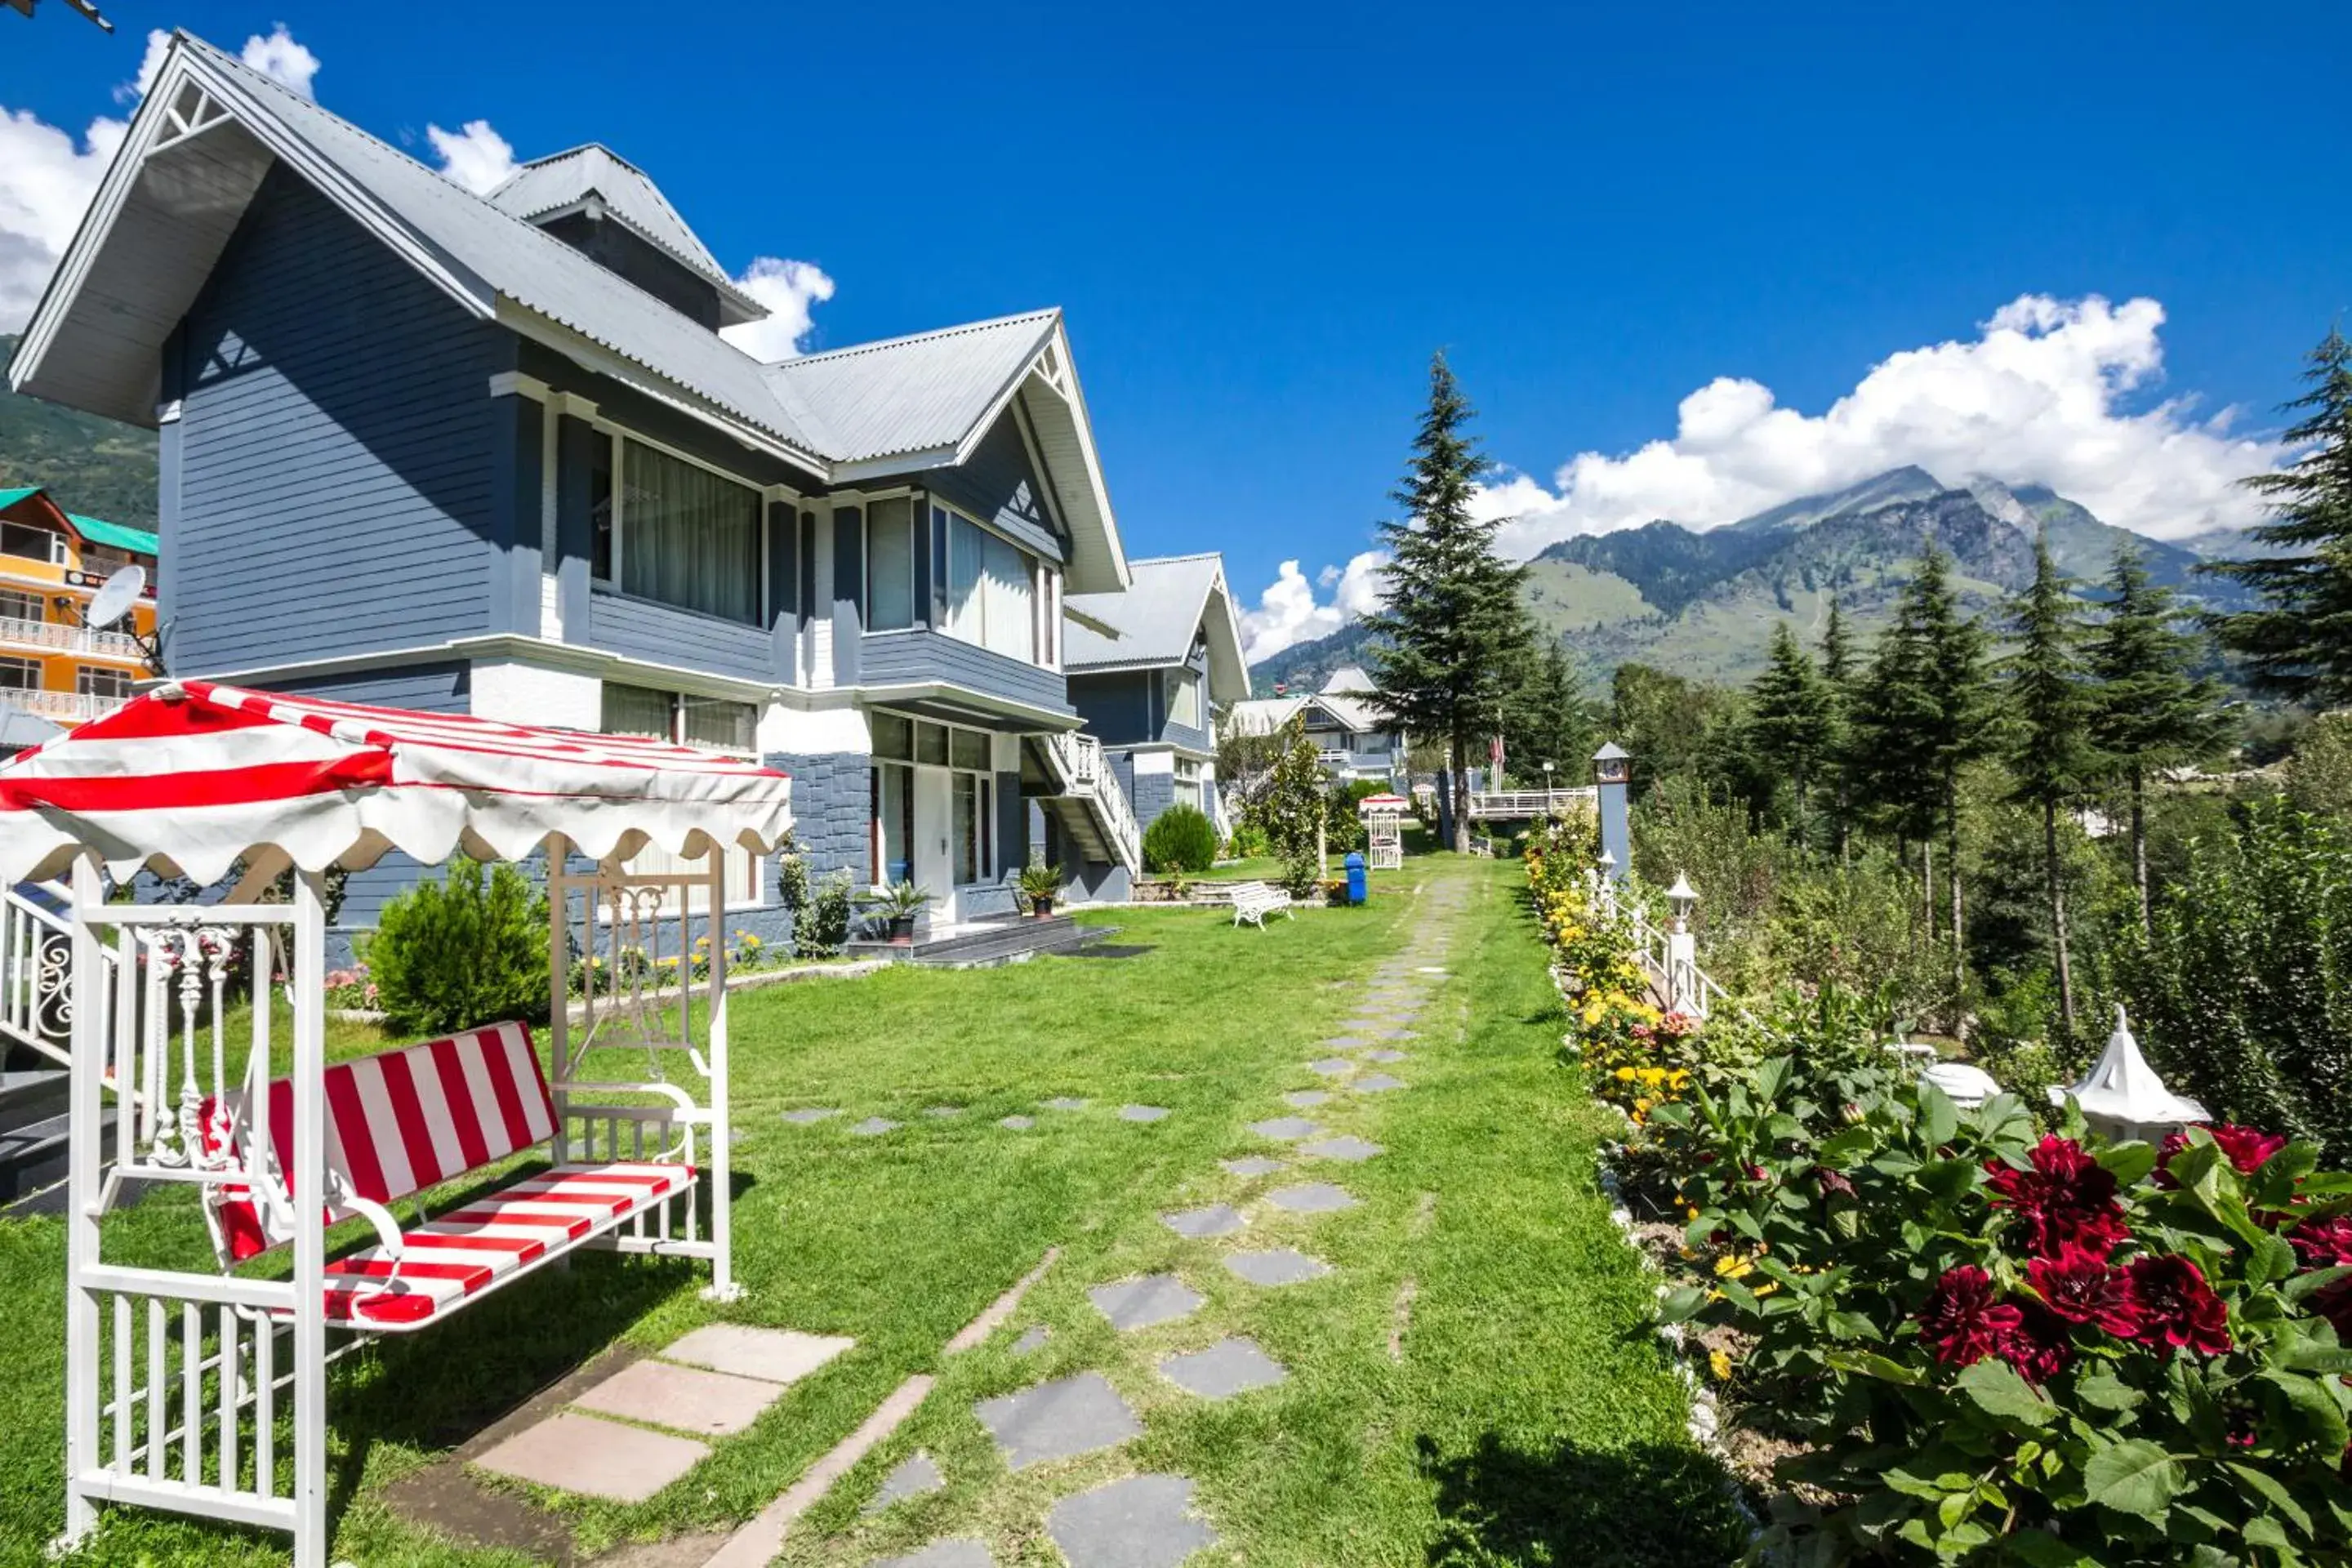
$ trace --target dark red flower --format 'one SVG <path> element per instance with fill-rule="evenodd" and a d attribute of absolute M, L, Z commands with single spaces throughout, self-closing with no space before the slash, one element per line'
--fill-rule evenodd
<path fill-rule="evenodd" d="M 2031 1168 L 2020 1171 L 1998 1160 L 1986 1163 L 1994 1205 L 2012 1208 L 2023 1228 L 2031 1252 L 2053 1258 L 2070 1245 L 2104 1258 L 2127 1234 L 2122 1210 L 2116 1201 L 2116 1180 L 2073 1140 L 2046 1135 L 2031 1155 Z"/>
<path fill-rule="evenodd" d="M 2228 1328 L 2226 1307 L 2194 1263 L 2183 1257 L 2146 1255 L 2135 1258 L 2127 1267 L 2132 1289 L 2140 1309 L 2141 1325 L 2137 1339 L 2153 1347 L 2170 1349 L 2187 1348 L 2210 1356 L 2225 1353 L 2234 1347 Z"/>
<path fill-rule="evenodd" d="M 2246 1176 L 2253 1173 L 2289 1142 L 2284 1135 L 2270 1134 L 2241 1124 L 2197 1124 L 2209 1134 L 2238 1173 Z M 2185 1130 L 2168 1134 L 2161 1142 L 2155 1179 L 2158 1184 L 2169 1188 L 2178 1184 L 2168 1170 L 2173 1159 L 2189 1146 L 2190 1141 Z"/>
<path fill-rule="evenodd" d="M 2118 1337 L 2134 1338 L 2141 1328 L 2140 1313 L 2128 1275 L 2101 1257 L 2078 1247 L 2064 1247 L 2056 1258 L 2036 1258 L 2029 1264 L 2029 1277 L 2050 1311 L 2067 1321 L 2093 1325 Z"/>
<path fill-rule="evenodd" d="M 1750 1163 L 1744 1165 L 1744 1173 L 1748 1180 L 1759 1184 L 1769 1183 L 1770 1179 L 1769 1173 L 1760 1164 Z"/>
<path fill-rule="evenodd" d="M 1856 1190 L 1852 1180 L 1842 1173 L 1824 1167 L 1816 1167 L 1812 1173 L 1822 1194 L 1825 1198 L 1833 1194 L 1851 1197 L 1855 1195 Z"/>
<path fill-rule="evenodd" d="M 2021 1317 L 2016 1306 L 1993 1302 L 1990 1278 L 1981 1268 L 1966 1264 L 1944 1272 L 1918 1315 L 1923 1339 L 1938 1363 L 1958 1366 L 1970 1365 L 1995 1352 L 2018 1330 Z"/>
<path fill-rule="evenodd" d="M 2256 1447 L 2259 1437 L 2255 1409 L 2249 1405 L 2234 1404 L 2226 1410 L 2226 1426 L 2225 1441 L 2232 1448 L 2250 1449 Z"/>
<path fill-rule="evenodd" d="M 2319 1218 L 2301 1219 L 2285 1237 L 2306 1269 L 2352 1265 L 2352 1214 L 2340 1214 Z"/>
<path fill-rule="evenodd" d="M 2018 1325 L 2003 1338 L 1997 1353 L 2029 1383 L 2040 1387 L 2065 1370 L 2075 1356 L 2067 1321 L 2042 1304 L 2026 1300 L 2011 1310 L 2018 1315 Z"/>

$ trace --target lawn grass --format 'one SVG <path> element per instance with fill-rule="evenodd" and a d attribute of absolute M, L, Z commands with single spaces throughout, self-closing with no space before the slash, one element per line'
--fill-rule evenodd
<path fill-rule="evenodd" d="M 1174 1468 L 1194 1477 L 1228 1563 L 1527 1562 L 1717 1563 L 1729 1557 L 1712 1473 L 1682 1435 L 1683 1404 L 1643 1324 L 1649 1291 L 1591 1187 L 1596 1121 L 1573 1077 L 1551 1059 L 1560 1025 L 1512 866 L 1436 858 L 1408 862 L 1409 881 L 1461 880 L 1469 897 L 1412 1059 L 1395 1068 L 1412 1089 L 1313 1114 L 1386 1145 L 1382 1159 L 1327 1173 L 1366 1200 L 1355 1212 L 1252 1226 L 1266 1237 L 1290 1232 L 1339 1269 L 1332 1279 L 1272 1295 L 1251 1292 L 1214 1265 L 1219 1243 L 1178 1240 L 1157 1223 L 1161 1210 L 1254 1194 L 1215 1163 L 1253 1145 L 1243 1124 L 1277 1112 L 1321 1040 L 1356 1009 L 1356 981 L 1406 942 L 1418 919 L 1411 896 L 1391 893 L 1363 910 L 1309 910 L 1261 934 L 1200 910 L 1109 911 L 1132 958 L 1060 958 L 973 973 L 899 970 L 850 982 L 751 990 L 734 998 L 738 1305 L 703 1304 L 700 1267 L 595 1254 L 343 1363 L 331 1395 L 339 1559 L 466 1567 L 522 1559 L 452 1545 L 396 1518 L 380 1500 L 384 1485 L 422 1467 L 615 1339 L 650 1351 L 712 1318 L 854 1336 L 857 1348 L 801 1384 L 686 1479 L 643 1506 L 573 1502 L 564 1509 L 582 1550 L 729 1524 L 756 1511 L 915 1371 L 942 1374 L 932 1399 L 807 1521 L 786 1561 L 856 1563 L 961 1525 L 992 1536 L 1003 1563 L 1057 1562 L 1035 1527 L 1051 1498 L 1124 1468 Z M 55 1221 L 1 1222 L 0 1562 L 31 1561 L 61 1518 L 62 1229 Z M 971 1401 L 1086 1365 L 1103 1369 L 1148 1418 L 1147 1436 L 1115 1454 L 1007 1476 L 968 1412 Z M 126 1510 L 110 1516 L 91 1562 L 282 1562 L 283 1540 Z M 1150 1370 L 1153 1352 L 1206 1342 L 1227 1328 L 1252 1334 L 1292 1372 L 1289 1384 L 1221 1405 L 1197 1405 Z M 1211 1301 L 1188 1323 L 1118 1341 L 1085 1303 L 1084 1286 L 1172 1264 Z M 110 1258 L 190 1265 L 205 1255 L 191 1205 L 168 1194 L 109 1219 Z M 978 1352 L 942 1363 L 942 1343 L 1056 1244 L 1066 1252 L 1011 1328 Z M 867 1522 L 857 1512 L 887 1467 L 919 1445 L 940 1459 L 949 1489 Z M 1419 1286 L 1401 1363 L 1387 1350 L 1404 1278 Z M 1030 1321 L 1055 1326 L 1047 1350 L 1021 1361 L 1003 1347 Z M 795 1128 L 781 1113 L 803 1104 L 842 1107 L 844 1117 Z M 877 1140 L 846 1131 L 869 1113 L 907 1124 Z M 1116 1119 L 1129 1100 L 1171 1109 L 1149 1126 Z M 1089 1100 L 1079 1112 L 1036 1109 L 1057 1094 Z M 1027 1133 L 995 1125 L 1013 1111 L 1039 1118 Z"/>

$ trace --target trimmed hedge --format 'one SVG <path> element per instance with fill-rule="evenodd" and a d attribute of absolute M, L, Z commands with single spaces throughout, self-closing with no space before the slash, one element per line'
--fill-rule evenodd
<path fill-rule="evenodd" d="M 1142 848 L 1145 868 L 1152 873 L 1181 872 L 1196 874 L 1208 872 L 1214 863 L 1218 844 L 1217 831 L 1203 812 L 1192 805 L 1177 803 L 1155 818 L 1144 834 Z"/>

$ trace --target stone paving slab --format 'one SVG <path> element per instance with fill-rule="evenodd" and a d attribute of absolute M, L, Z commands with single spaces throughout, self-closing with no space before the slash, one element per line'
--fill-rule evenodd
<path fill-rule="evenodd" d="M 1154 1122 L 1168 1117 L 1171 1113 L 1167 1108 L 1130 1104 L 1122 1106 L 1118 1113 L 1119 1120 L 1133 1122 Z"/>
<path fill-rule="evenodd" d="M 776 1384 L 789 1384 L 814 1372 L 854 1346 L 852 1338 L 722 1323 L 706 1325 L 688 1333 L 659 1352 L 662 1359 Z"/>
<path fill-rule="evenodd" d="M 1353 1070 L 1355 1064 L 1349 1059 L 1340 1056 L 1318 1059 L 1307 1064 L 1309 1070 L 1327 1077 L 1342 1076 Z"/>
<path fill-rule="evenodd" d="M 632 1363 L 587 1391 L 573 1402 L 576 1408 L 699 1436 L 728 1436 L 749 1427 L 784 1391 L 781 1384 L 646 1359 Z"/>
<path fill-rule="evenodd" d="M 482 1469 L 573 1493 L 628 1502 L 644 1502 L 681 1477 L 710 1452 L 707 1446 L 692 1439 L 658 1433 L 565 1411 L 537 1424 L 489 1449 L 474 1461 Z"/>
<path fill-rule="evenodd" d="M 963 1113 L 964 1107 L 947 1105 L 938 1105 L 926 1108 L 924 1112 L 926 1116 L 936 1118 L 949 1118 L 958 1116 Z"/>
<path fill-rule="evenodd" d="M 1025 1355 L 1033 1353 L 1041 1349 L 1050 1341 L 1051 1329 L 1044 1324 L 1032 1324 L 1017 1338 L 1011 1348 L 1014 1353 Z"/>
<path fill-rule="evenodd" d="M 1281 1141 L 1293 1140 L 1310 1137 L 1323 1130 L 1316 1123 L 1304 1118 L 1290 1116 L 1272 1119 L 1248 1124 L 1247 1131 L 1260 1137 Z"/>
<path fill-rule="evenodd" d="M 864 1137 L 878 1136 L 898 1129 L 901 1123 L 879 1117 L 870 1117 L 852 1126 L 849 1130 L 852 1134 Z"/>
<path fill-rule="evenodd" d="M 1221 1167 L 1230 1173 L 1246 1178 L 1269 1174 L 1286 1168 L 1285 1162 L 1255 1155 L 1221 1161 Z"/>
<path fill-rule="evenodd" d="M 975 1404 L 974 1415 L 990 1432 L 1013 1470 L 1117 1446 L 1141 1434 L 1143 1428 L 1131 1409 L 1099 1373 L 1088 1372 Z"/>
<path fill-rule="evenodd" d="M 1345 1052 L 1359 1049 L 1371 1042 L 1369 1038 L 1353 1034 L 1333 1037 L 1320 1043 L 1332 1051 Z M 1348 1028 L 1368 1028 L 1371 1026 L 1354 1023 L 1343 1026 Z"/>
<path fill-rule="evenodd" d="M 1117 1481 L 1064 1500 L 1048 1513 L 1045 1528 L 1073 1568 L 1175 1568 L 1196 1552 L 1217 1543 L 1216 1532 L 1192 1514 L 1192 1480 L 1180 1476 L 1147 1474 Z"/>
<path fill-rule="evenodd" d="M 825 1108 L 811 1107 L 797 1109 L 784 1112 L 782 1119 L 787 1122 L 797 1125 L 810 1125 L 843 1114 L 839 1108 Z"/>
<path fill-rule="evenodd" d="M 1117 1331 L 1128 1331 L 1181 1319 L 1197 1310 L 1206 1299 L 1172 1275 L 1153 1275 L 1090 1288 L 1087 1293 L 1091 1301 Z"/>
<path fill-rule="evenodd" d="M 1193 1238 L 1215 1237 L 1231 1234 L 1243 1228 L 1245 1222 L 1240 1214 L 1228 1205 L 1221 1203 L 1192 1210 L 1164 1214 L 1160 1216 L 1162 1224 L 1180 1236 Z"/>
<path fill-rule="evenodd" d="M 866 1505 L 864 1510 L 868 1515 L 877 1513 L 903 1500 L 943 1489 L 947 1481 L 935 1461 L 925 1452 L 918 1451 L 892 1469 L 885 1478 L 874 1497 Z"/>
<path fill-rule="evenodd" d="M 1287 1092 L 1282 1097 L 1286 1103 L 1297 1109 L 1311 1109 L 1329 1101 L 1332 1097 L 1328 1091 L 1310 1089 Z"/>
<path fill-rule="evenodd" d="M 1382 1048 L 1364 1052 L 1361 1056 L 1361 1060 L 1381 1063 L 1394 1063 L 1407 1059 L 1407 1053 L 1392 1048 Z"/>
<path fill-rule="evenodd" d="M 1286 1380 L 1286 1370 L 1265 1354 L 1255 1342 L 1244 1337 L 1228 1337 L 1200 1352 L 1166 1355 L 1158 1363 L 1161 1373 L 1187 1391 L 1212 1400 L 1223 1400 L 1254 1389 L 1276 1384 Z"/>
<path fill-rule="evenodd" d="M 1360 1206 L 1360 1201 L 1345 1189 L 1331 1184 L 1317 1182 L 1296 1184 L 1275 1189 L 1266 1194 L 1267 1200 L 1276 1207 L 1290 1213 L 1324 1213 L 1339 1211 Z"/>
<path fill-rule="evenodd" d="M 1286 1286 L 1329 1275 L 1330 1266 L 1290 1247 L 1263 1251 L 1235 1253 L 1223 1259 L 1225 1268 L 1248 1283 L 1266 1287 Z"/>
<path fill-rule="evenodd" d="M 1090 1102 L 1084 1099 L 1066 1097 L 1057 1097 L 1043 1101 L 1044 1108 L 1056 1110 L 1072 1111 L 1085 1109 Z"/>
<path fill-rule="evenodd" d="M 1382 1147 L 1350 1134 L 1301 1145 L 1301 1152 L 1315 1157 L 1354 1163 L 1370 1159 L 1384 1152 Z"/>
<path fill-rule="evenodd" d="M 1027 1115 L 1014 1114 L 1000 1119 L 999 1125 L 1013 1131 L 1028 1131 L 1035 1126 L 1034 1119 Z"/>
<path fill-rule="evenodd" d="M 994 1561 L 985 1542 L 976 1538 L 960 1537 L 934 1542 L 913 1553 L 874 1562 L 869 1568 L 993 1568 Z"/>
<path fill-rule="evenodd" d="M 1407 1087 L 1403 1081 L 1387 1073 L 1373 1072 L 1358 1079 L 1349 1086 L 1351 1089 L 1361 1092 L 1381 1092 L 1398 1089 Z"/>

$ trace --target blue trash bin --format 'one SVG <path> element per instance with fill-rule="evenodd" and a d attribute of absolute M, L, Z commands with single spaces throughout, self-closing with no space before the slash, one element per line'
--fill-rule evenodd
<path fill-rule="evenodd" d="M 1347 887 L 1347 896 L 1349 904 L 1361 906 L 1368 900 L 1368 875 L 1365 857 L 1360 852 L 1350 852 L 1344 858 Z"/>

